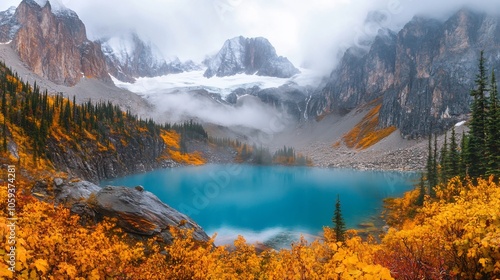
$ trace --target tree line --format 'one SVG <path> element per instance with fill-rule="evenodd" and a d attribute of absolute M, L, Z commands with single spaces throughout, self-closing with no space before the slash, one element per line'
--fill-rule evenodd
<path fill-rule="evenodd" d="M 186 151 L 186 141 L 193 138 L 205 140 L 208 138 L 207 133 L 200 124 L 192 121 L 179 124 L 159 124 L 150 118 L 142 119 L 128 110 L 124 111 L 118 106 L 108 101 L 93 102 L 91 99 L 78 105 L 75 97 L 71 100 L 60 93 L 53 95 L 49 94 L 46 90 L 42 92 L 36 82 L 32 85 L 24 81 L 3 63 L 0 63 L 1 127 L 1 139 L 0 152 L 7 152 L 9 139 L 14 139 L 14 133 L 18 137 L 22 136 L 23 145 L 29 144 L 34 163 L 43 158 L 51 159 L 47 147 L 48 139 L 60 140 L 63 138 L 73 143 L 77 143 L 83 139 L 88 139 L 104 147 L 108 146 L 112 137 L 124 139 L 139 135 L 146 135 L 159 139 L 161 130 L 174 130 L 180 133 L 182 137 L 182 151 Z"/>
<path fill-rule="evenodd" d="M 494 69 L 489 76 L 486 69 L 484 54 L 481 51 L 478 66 L 479 70 L 475 80 L 475 87 L 471 92 L 472 101 L 471 108 L 471 116 L 468 122 L 469 132 L 461 134 L 461 140 L 459 141 L 453 126 L 450 138 L 446 132 L 442 147 L 438 150 L 437 135 L 429 136 L 426 175 L 422 175 L 420 182 L 420 196 L 417 204 L 423 203 L 423 197 L 426 193 L 435 198 L 434 186 L 447 183 L 449 179 L 458 176 L 462 178 L 475 178 L 492 175 L 498 179 L 500 175 L 500 109 L 497 80 Z"/>

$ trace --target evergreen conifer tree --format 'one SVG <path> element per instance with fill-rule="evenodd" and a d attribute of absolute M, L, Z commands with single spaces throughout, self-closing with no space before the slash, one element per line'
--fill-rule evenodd
<path fill-rule="evenodd" d="M 487 135 L 486 140 L 487 144 L 486 161 L 486 175 L 491 175 L 500 176 L 500 111 L 498 97 L 498 88 L 494 70 L 492 72 L 490 86 L 490 90 L 489 105 L 489 109 L 487 119 Z"/>
<path fill-rule="evenodd" d="M 448 178 L 447 170 L 448 156 L 448 149 L 447 138 L 448 136 L 446 132 L 445 135 L 444 143 L 441 149 L 440 154 L 440 166 L 439 173 L 440 181 L 443 185 L 447 182 Z"/>
<path fill-rule="evenodd" d="M 455 127 L 453 125 L 452 129 L 450 141 L 449 148 L 447 155 L 446 164 L 446 171 L 448 178 L 451 178 L 459 175 L 460 155 L 459 151 L 458 150 L 458 145 L 456 137 Z"/>
<path fill-rule="evenodd" d="M 479 72 L 476 77 L 476 89 L 471 91 L 471 95 L 473 98 L 473 102 L 471 110 L 472 116 L 470 123 L 470 130 L 468 148 L 468 163 L 469 175 L 472 177 L 478 177 L 486 173 L 485 159 L 486 151 L 486 125 L 487 117 L 486 119 L 487 105 L 486 95 L 487 89 L 487 80 L 484 54 L 481 50 L 479 62 Z"/>
<path fill-rule="evenodd" d="M 424 201 L 426 190 L 425 192 L 425 187 L 424 176 L 423 173 L 420 177 L 419 188 L 419 194 L 417 198 L 416 205 L 418 206 L 422 206 Z"/>
<path fill-rule="evenodd" d="M 335 235 L 336 235 L 336 239 L 339 243 L 340 240 L 341 242 L 345 241 L 345 230 L 346 232 L 345 223 L 342 215 L 341 208 L 340 197 L 338 194 L 337 198 L 337 202 L 336 200 L 334 215 L 332 221 L 334 225 Z"/>
<path fill-rule="evenodd" d="M 459 175 L 463 178 L 469 176 L 468 169 L 469 164 L 468 162 L 469 158 L 468 153 L 469 155 L 468 147 L 469 137 L 463 131 L 460 146 L 460 158 Z"/>
<path fill-rule="evenodd" d="M 433 159 L 432 140 L 432 135 L 429 136 L 428 145 L 428 153 L 426 169 L 427 169 L 427 180 L 430 188 L 433 187 L 434 180 L 433 171 L 433 165 L 434 159 Z"/>

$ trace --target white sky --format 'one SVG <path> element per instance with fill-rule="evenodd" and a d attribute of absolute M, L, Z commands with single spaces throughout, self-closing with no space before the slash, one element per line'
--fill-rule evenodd
<path fill-rule="evenodd" d="M 339 52 L 356 43 L 365 36 L 375 34 L 379 26 L 398 30 L 416 14 L 430 14 L 435 17 L 446 17 L 465 5 L 488 11 L 500 11 L 500 0 L 330 0 L 149 0 L 133 1 L 111 0 L 58 0 L 76 12 L 86 25 L 88 34 L 91 39 L 96 39 L 107 35 L 136 30 L 143 39 L 150 40 L 156 44 L 165 56 L 178 56 L 183 60 L 192 59 L 199 62 L 208 54 L 213 54 L 220 48 L 225 40 L 240 35 L 247 37 L 263 36 L 269 39 L 279 54 L 287 57 L 297 66 L 311 66 L 329 71 L 335 63 Z M 369 11 L 376 11 L 387 16 L 381 26 L 365 25 L 364 21 Z M 17 6 L 20 0 L 0 0 L 0 10 L 4 10 L 11 6 Z"/>

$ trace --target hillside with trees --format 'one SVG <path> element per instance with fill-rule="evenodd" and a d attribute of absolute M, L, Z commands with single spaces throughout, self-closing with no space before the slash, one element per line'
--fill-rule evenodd
<path fill-rule="evenodd" d="M 206 162 L 200 154 L 189 154 L 186 147 L 188 141 L 207 141 L 207 135 L 202 126 L 196 123 L 190 122 L 179 124 L 157 124 L 151 119 L 140 119 L 129 111 L 124 112 L 117 106 L 109 102 L 89 100 L 81 105 L 59 94 L 51 95 L 46 91 L 42 92 L 36 84 L 30 85 L 22 81 L 17 75 L 1 63 L 0 68 L 1 112 L 0 116 L 1 128 L 0 150 L 5 160 L 24 168 L 63 171 L 94 181 L 147 170 L 177 163 L 184 164 L 201 164 Z M 168 143 L 165 135 L 171 136 Z"/>
<path fill-rule="evenodd" d="M 9 245 L 0 248 L 0 277 L 19 279 L 393 279 L 500 279 L 500 186 L 498 182 L 498 102 L 497 84 L 494 74 L 487 80 L 485 61 L 481 58 L 476 88 L 471 92 L 474 99 L 468 134 L 464 135 L 459 143 L 453 130 L 442 148 L 430 137 L 427 169 L 419 185 L 401 198 L 387 199 L 385 218 L 390 227 L 378 243 L 374 238 L 361 239 L 353 230 L 343 231 L 339 198 L 333 220 L 334 228 L 325 227 L 321 238 L 312 242 L 303 239 L 291 245 L 290 249 L 258 251 L 240 236 L 231 248 L 213 246 L 214 237 L 208 242 L 200 242 L 192 239 L 192 232 L 172 227 L 173 243 L 167 244 L 158 239 L 135 239 L 121 231 L 112 219 L 82 226 L 78 217 L 63 207 L 40 201 L 29 194 L 36 180 L 50 180 L 55 168 L 43 145 L 56 137 L 68 144 L 93 143 L 95 151 L 109 152 L 116 143 L 111 140 L 120 129 L 118 124 L 121 118 L 125 127 L 122 134 L 133 138 L 136 133 L 158 137 L 164 145 L 172 148 L 158 156 L 173 157 L 168 151 L 178 151 L 182 154 L 181 140 L 183 131 L 137 119 L 124 113 L 120 118 L 113 106 L 105 104 L 90 106 L 84 109 L 65 99 L 30 93 L 35 91 L 12 74 L 3 85 L 2 119 L 3 125 L 3 159 L 2 178 L 8 178 L 5 165 L 14 160 L 25 170 L 16 177 L 18 213 L 15 274 L 9 268 Z M 0 244 L 8 244 L 10 235 L 8 205 L 9 194 L 4 180 L 0 197 Z M 103 121 L 103 128 L 92 126 L 90 116 Z M 290 149 L 285 147 L 277 156 L 289 157 Z M 46 171 L 43 179 L 37 171 L 43 164 Z M 13 154 L 15 143 L 18 147 L 18 159 Z M 193 124 L 184 124 L 186 129 Z"/>

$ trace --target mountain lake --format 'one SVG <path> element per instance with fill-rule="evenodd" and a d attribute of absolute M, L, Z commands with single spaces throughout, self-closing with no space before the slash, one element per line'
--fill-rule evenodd
<path fill-rule="evenodd" d="M 412 189 L 420 174 L 413 172 L 377 171 L 365 171 L 309 167 L 230 165 L 209 164 L 207 165 L 161 169 L 146 173 L 133 175 L 101 182 L 101 186 L 110 185 L 134 187 L 140 185 L 157 196 L 166 204 L 189 216 L 205 230 L 210 237 L 217 232 L 216 244 L 229 244 L 240 234 L 250 243 L 259 242 L 274 248 L 288 248 L 290 243 L 299 239 L 301 234 L 311 241 L 321 233 L 323 226 L 332 226 L 332 217 L 337 196 L 340 197 L 342 214 L 348 228 L 359 228 L 362 223 L 376 223 L 383 209 L 383 199 L 389 197 L 400 197 L 405 192 Z"/>

